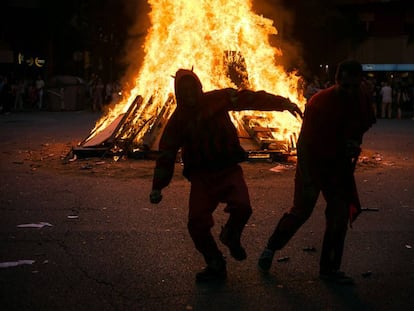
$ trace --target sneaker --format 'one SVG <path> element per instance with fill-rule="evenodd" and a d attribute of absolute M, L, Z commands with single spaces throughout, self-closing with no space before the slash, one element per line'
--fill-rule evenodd
<path fill-rule="evenodd" d="M 226 279 L 227 277 L 226 264 L 225 259 L 221 258 L 220 259 L 211 261 L 208 265 L 199 272 L 196 275 L 196 281 L 200 282 L 217 281 L 221 281 Z"/>
<path fill-rule="evenodd" d="M 321 272 L 319 276 L 320 279 L 325 281 L 334 282 L 340 284 L 346 284 L 350 285 L 354 284 L 354 280 L 350 277 L 345 274 L 344 272 L 340 271 L 336 271 L 332 272 L 324 273 Z"/>
<path fill-rule="evenodd" d="M 240 241 L 240 237 L 238 237 L 233 233 L 230 231 L 228 227 L 224 226 L 221 231 L 219 238 L 222 243 L 228 247 L 233 258 L 239 261 L 245 260 L 247 257 L 246 251 L 245 250 L 241 245 Z"/>
<path fill-rule="evenodd" d="M 268 272 L 272 264 L 273 259 L 274 255 L 275 252 L 273 250 L 266 248 L 265 248 L 259 258 L 258 263 L 258 268 L 263 272 Z"/>

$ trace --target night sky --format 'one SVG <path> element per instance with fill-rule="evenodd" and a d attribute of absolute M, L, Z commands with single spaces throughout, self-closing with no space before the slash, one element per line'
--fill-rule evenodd
<path fill-rule="evenodd" d="M 145 0 L 7 0 L 2 2 L 3 7 L 0 11 L 0 47 L 33 55 L 49 58 L 49 64 L 53 62 L 53 68 L 48 67 L 49 74 L 59 72 L 67 72 L 75 74 L 84 74 L 74 59 L 74 53 L 87 50 L 105 60 L 111 59 L 112 75 L 122 75 L 126 69 L 125 56 L 129 47 L 138 45 L 143 42 L 149 23 L 148 17 L 149 7 Z M 342 57 L 337 50 L 331 55 L 338 43 L 347 40 L 353 44 L 360 42 L 367 36 L 365 25 L 359 20 L 357 11 L 354 7 L 339 5 L 345 1 L 337 0 L 302 1 L 294 0 L 262 0 L 253 2 L 253 8 L 257 13 L 273 20 L 279 34 L 271 39 L 271 43 L 284 51 L 284 66 L 288 69 L 299 69 L 303 71 L 316 71 L 320 63 L 328 63 Z M 95 57 L 91 62 L 91 66 L 96 67 L 100 66 Z M 409 1 L 397 1 L 399 7 Z"/>

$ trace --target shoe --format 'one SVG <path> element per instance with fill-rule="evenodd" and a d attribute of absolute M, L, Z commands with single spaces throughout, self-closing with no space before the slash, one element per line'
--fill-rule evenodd
<path fill-rule="evenodd" d="M 273 250 L 266 248 L 265 248 L 259 258 L 258 263 L 258 268 L 263 272 L 268 272 L 272 264 L 273 259 L 274 255 L 275 252 Z"/>
<path fill-rule="evenodd" d="M 200 282 L 217 281 L 222 281 L 226 279 L 227 277 L 226 263 L 223 257 L 219 259 L 216 259 L 207 264 L 207 266 L 201 270 L 201 271 L 196 274 L 196 281 Z"/>
<path fill-rule="evenodd" d="M 325 281 L 334 282 L 340 284 L 345 284 L 350 285 L 354 284 L 354 280 L 350 277 L 345 274 L 344 272 L 340 271 L 336 271 L 332 272 L 324 273 L 321 272 L 319 276 L 320 279 Z"/>
<path fill-rule="evenodd" d="M 247 257 L 246 251 L 245 250 L 241 245 L 240 241 L 240 237 L 233 233 L 231 231 L 228 227 L 224 226 L 221 231 L 219 238 L 222 243 L 228 247 L 233 258 L 239 261 L 245 260 Z"/>

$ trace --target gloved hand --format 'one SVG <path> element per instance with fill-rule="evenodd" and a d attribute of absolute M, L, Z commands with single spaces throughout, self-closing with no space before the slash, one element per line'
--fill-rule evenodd
<path fill-rule="evenodd" d="M 299 107 L 294 103 L 289 100 L 290 104 L 288 110 L 295 118 L 301 117 L 299 118 L 303 119 L 303 114 Z"/>
<path fill-rule="evenodd" d="M 345 152 L 347 157 L 354 158 L 358 157 L 359 156 L 361 151 L 360 144 L 357 140 L 347 140 L 346 143 Z"/>
<path fill-rule="evenodd" d="M 150 194 L 149 196 L 150 198 L 150 202 L 153 204 L 158 204 L 162 199 L 162 195 L 161 190 L 153 189 Z"/>

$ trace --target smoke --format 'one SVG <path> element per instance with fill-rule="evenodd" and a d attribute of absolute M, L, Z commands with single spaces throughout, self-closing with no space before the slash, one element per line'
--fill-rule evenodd
<path fill-rule="evenodd" d="M 127 67 L 122 83 L 124 85 L 133 81 L 136 77 L 142 64 L 145 54 L 143 46 L 145 42 L 147 31 L 150 27 L 150 20 L 148 15 L 150 11 L 150 7 L 146 0 L 124 0 L 124 5 L 126 20 L 131 24 L 128 28 L 128 34 L 124 49 L 124 53 L 123 62 Z M 126 85 L 126 90 L 134 87 Z"/>
<path fill-rule="evenodd" d="M 301 43 L 295 39 L 293 35 L 294 31 L 295 13 L 291 10 L 287 8 L 283 5 L 284 0 L 253 0 L 253 9 L 257 15 L 262 15 L 269 19 L 273 20 L 275 26 L 279 34 L 269 37 L 270 44 L 276 48 L 280 49 L 282 52 L 282 56 L 277 56 L 275 60 L 277 64 L 281 64 L 287 71 L 300 71 L 305 70 L 305 66 L 302 55 L 303 55 L 303 47 Z"/>

